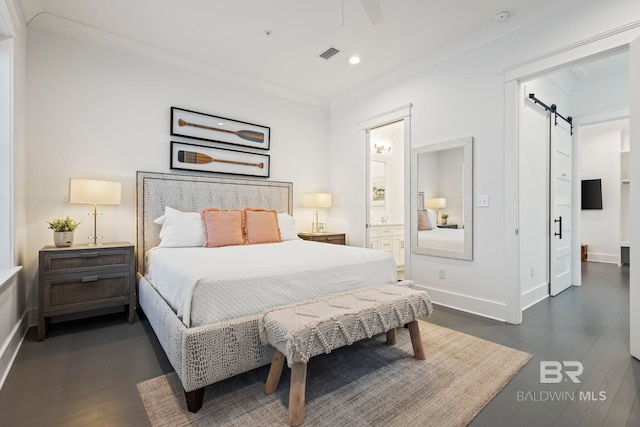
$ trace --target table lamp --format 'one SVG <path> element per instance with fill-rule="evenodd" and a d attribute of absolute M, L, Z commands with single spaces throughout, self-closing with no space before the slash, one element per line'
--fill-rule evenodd
<path fill-rule="evenodd" d="M 436 211 L 436 222 L 440 222 L 439 211 L 440 208 L 446 208 L 446 198 L 431 198 L 426 200 L 425 204 L 425 208 L 430 209 L 435 209 Z"/>
<path fill-rule="evenodd" d="M 97 240 L 103 236 L 97 236 L 97 204 L 120 204 L 121 200 L 121 183 L 113 181 L 78 179 L 71 178 L 69 189 L 69 203 L 93 204 L 94 227 L 93 236 L 88 237 L 94 241 L 91 245 L 100 245 Z"/>
<path fill-rule="evenodd" d="M 312 232 L 316 233 L 320 232 L 319 225 L 319 216 L 318 212 L 319 208 L 330 208 L 332 205 L 332 198 L 331 193 L 303 193 L 303 207 L 315 208 L 313 223 L 312 226 Z"/>

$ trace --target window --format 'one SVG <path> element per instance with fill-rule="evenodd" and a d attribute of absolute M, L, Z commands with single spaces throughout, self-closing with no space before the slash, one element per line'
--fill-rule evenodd
<path fill-rule="evenodd" d="M 0 268 L 13 267 L 13 240 L 14 236 L 13 223 L 13 160 L 12 115 L 13 97 L 12 92 L 13 70 L 13 39 L 0 40 Z"/>

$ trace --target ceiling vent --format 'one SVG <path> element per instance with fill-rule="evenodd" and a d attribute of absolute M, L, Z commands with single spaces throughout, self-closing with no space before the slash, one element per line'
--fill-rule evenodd
<path fill-rule="evenodd" d="M 332 57 L 337 54 L 341 52 L 340 50 L 334 47 L 331 47 L 319 55 L 322 58 L 326 60 L 330 59 Z"/>

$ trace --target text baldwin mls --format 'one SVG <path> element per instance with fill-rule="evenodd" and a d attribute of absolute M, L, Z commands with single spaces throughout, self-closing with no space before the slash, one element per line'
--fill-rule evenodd
<path fill-rule="evenodd" d="M 594 402 L 599 401 L 607 401 L 606 391 L 577 391 L 539 391 L 535 392 L 527 391 L 516 391 L 517 402 L 541 402 L 564 401 L 590 401 Z"/>

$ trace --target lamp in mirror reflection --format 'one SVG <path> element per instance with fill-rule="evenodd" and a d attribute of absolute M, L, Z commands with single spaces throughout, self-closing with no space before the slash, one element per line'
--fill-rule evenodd
<path fill-rule="evenodd" d="M 446 208 L 446 198 L 430 198 L 426 200 L 425 204 L 425 208 L 428 209 L 435 209 L 436 211 L 436 222 L 440 222 L 439 209 L 443 209 Z"/>
<path fill-rule="evenodd" d="M 315 209 L 314 214 L 312 226 L 312 232 L 317 233 L 325 231 L 324 226 L 320 224 L 319 219 L 319 208 L 330 208 L 332 205 L 332 197 L 331 193 L 303 193 L 303 207 L 313 208 Z"/>
<path fill-rule="evenodd" d="M 104 237 L 97 234 L 97 205 L 116 204 L 120 204 L 121 200 L 121 183 L 114 181 L 92 180 L 71 178 L 69 186 L 69 202 L 81 204 L 93 204 L 94 227 L 93 232 L 93 236 L 89 237 L 94 241 L 91 245 L 100 245 L 98 239 Z"/>

